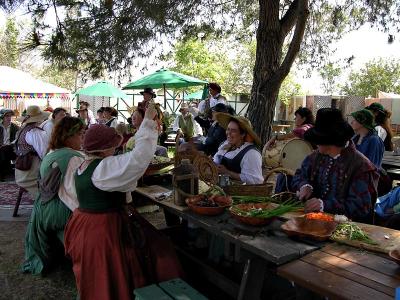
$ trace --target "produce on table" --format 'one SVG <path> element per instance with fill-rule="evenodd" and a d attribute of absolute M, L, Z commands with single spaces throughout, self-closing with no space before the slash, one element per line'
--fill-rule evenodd
<path fill-rule="evenodd" d="M 273 198 L 268 196 L 232 196 L 233 202 L 235 204 L 254 203 L 263 203 L 272 202 Z"/>
<path fill-rule="evenodd" d="M 334 221 L 338 223 L 345 223 L 349 221 L 349 219 L 344 215 L 335 215 L 334 217 Z"/>
<path fill-rule="evenodd" d="M 248 210 L 244 210 L 240 209 L 236 206 L 231 207 L 231 211 L 235 214 L 240 216 L 247 217 L 268 218 L 277 217 L 282 215 L 288 212 L 295 211 L 304 207 L 303 206 L 299 201 L 292 200 L 288 200 L 279 205 L 275 208 L 269 209 L 265 209 L 253 207 Z"/>
<path fill-rule="evenodd" d="M 354 240 L 366 243 L 373 245 L 377 245 L 377 243 L 370 238 L 360 227 L 355 224 L 351 222 L 347 222 L 349 223 L 342 223 L 338 225 L 335 232 L 333 233 L 332 238 L 337 239 L 341 239 L 345 238 L 350 240 Z"/>
<path fill-rule="evenodd" d="M 332 222 L 334 221 L 334 217 L 331 215 L 325 213 L 319 212 L 317 213 L 307 213 L 305 216 L 306 219 L 311 220 L 319 220 L 328 222 Z"/>
<path fill-rule="evenodd" d="M 153 158 L 150 163 L 151 164 L 159 164 L 166 163 L 170 162 L 170 158 L 161 156 L 156 156 L 155 154 Z"/>

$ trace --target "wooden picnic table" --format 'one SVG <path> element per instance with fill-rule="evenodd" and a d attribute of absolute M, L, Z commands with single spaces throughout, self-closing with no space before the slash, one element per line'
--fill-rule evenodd
<path fill-rule="evenodd" d="M 366 299 L 377 300 L 394 299 L 395 293 L 395 289 L 400 286 L 400 268 L 396 263 L 389 259 L 389 257 L 343 245 L 332 243 L 299 259 L 277 268 L 277 274 L 305 288 L 317 293 L 330 299 Z"/>
<path fill-rule="evenodd" d="M 241 251 L 246 253 L 245 266 L 241 281 L 237 287 L 227 284 L 222 281 L 219 285 L 232 296 L 238 299 L 259 299 L 267 266 L 275 265 L 278 275 L 291 281 L 300 286 L 331 299 L 394 299 L 395 287 L 400 287 L 400 267 L 385 254 L 372 252 L 332 242 L 314 242 L 310 240 L 294 240 L 289 238 L 280 229 L 283 220 L 277 220 L 268 226 L 258 227 L 247 226 L 237 223 L 227 212 L 218 216 L 206 216 L 195 214 L 186 207 L 176 206 L 171 197 L 159 197 L 171 192 L 169 189 L 160 186 L 138 187 L 137 192 L 144 195 L 155 202 L 166 211 L 185 219 L 213 234 L 219 236 L 232 243 Z M 383 234 L 393 237 L 398 236 L 398 231 L 384 228 Z M 299 213 L 288 213 L 284 218 L 297 217 Z M 377 225 L 375 230 L 380 230 Z"/>
<path fill-rule="evenodd" d="M 385 151 L 384 154 L 382 162 L 382 166 L 386 169 L 399 168 L 400 170 L 400 155 L 394 155 L 394 153 L 390 151 Z"/>
<path fill-rule="evenodd" d="M 249 226 L 238 223 L 235 219 L 231 218 L 228 212 L 218 216 L 207 216 L 195 214 L 187 207 L 183 207 L 175 205 L 171 197 L 160 200 L 162 195 L 170 192 L 170 190 L 159 186 L 150 186 L 148 187 L 138 187 L 136 191 L 152 200 L 163 209 L 192 223 L 217 236 L 221 237 L 225 240 L 235 245 L 235 250 L 245 257 L 245 267 L 240 285 L 236 287 L 226 287 L 231 290 L 231 295 L 238 299 L 259 299 L 264 279 L 264 275 L 268 263 L 272 264 L 276 266 L 292 261 L 318 249 L 321 244 L 305 243 L 293 240 L 280 230 L 283 220 L 276 220 L 271 224 L 266 226 L 258 227 Z M 289 218 L 290 214 L 286 216 Z"/>

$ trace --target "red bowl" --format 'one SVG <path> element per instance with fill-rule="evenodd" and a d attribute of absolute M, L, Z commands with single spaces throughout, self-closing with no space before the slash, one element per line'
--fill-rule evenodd
<path fill-rule="evenodd" d="M 276 208 L 279 204 L 271 203 L 248 203 L 244 204 L 240 204 L 236 205 L 233 207 L 231 207 L 230 212 L 233 217 L 240 222 L 248 225 L 259 226 L 265 225 L 269 224 L 276 219 L 276 217 L 266 218 L 255 217 L 247 216 L 243 216 L 236 213 L 233 209 L 234 207 L 244 211 L 248 211 L 253 209 L 256 208 L 268 209 L 272 209 Z"/>
<path fill-rule="evenodd" d="M 186 199 L 185 201 L 189 208 L 196 213 L 203 215 L 216 215 L 221 214 L 224 212 L 225 208 L 230 207 L 232 203 L 232 198 L 229 196 L 214 196 L 213 198 L 214 202 L 219 206 L 215 207 L 210 207 L 198 206 L 197 203 L 202 200 L 204 200 L 206 196 L 204 195 L 196 195 L 198 196 L 191 197 Z"/>

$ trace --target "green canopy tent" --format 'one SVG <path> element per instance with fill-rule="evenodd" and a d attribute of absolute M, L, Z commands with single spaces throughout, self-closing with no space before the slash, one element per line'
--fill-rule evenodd
<path fill-rule="evenodd" d="M 167 100 L 166 96 L 167 92 L 167 88 L 173 89 L 190 87 L 193 86 L 204 86 L 206 90 L 208 82 L 186 75 L 163 68 L 153 73 L 143 77 L 135 81 L 130 83 L 123 88 L 123 90 L 132 89 L 143 89 L 149 87 L 156 89 L 163 88 L 164 92 L 164 108 L 167 104 Z M 173 109 L 170 107 L 171 111 Z M 205 93 L 205 91 L 202 92 Z"/>
<path fill-rule="evenodd" d="M 125 93 L 108 83 L 104 81 L 102 81 L 95 84 L 85 88 L 83 88 L 79 90 L 74 94 L 77 95 L 84 95 L 91 96 L 104 97 L 117 98 L 128 99 L 129 97 Z"/>
<path fill-rule="evenodd" d="M 200 90 L 189 94 L 185 96 L 185 98 L 190 99 L 197 99 L 202 100 L 203 98 L 203 90 Z"/>
<path fill-rule="evenodd" d="M 124 100 L 130 99 L 128 95 L 127 95 L 119 89 L 115 87 L 107 82 L 103 81 L 102 81 L 88 87 L 78 90 L 75 94 L 78 98 L 78 103 L 79 101 L 79 96 L 82 95 L 97 97 L 103 97 L 103 101 L 104 101 L 104 97 L 122 99 L 123 102 L 128 106 L 128 105 Z M 117 111 L 118 109 L 118 101 L 117 103 Z M 123 114 L 121 115 L 125 118 Z"/>

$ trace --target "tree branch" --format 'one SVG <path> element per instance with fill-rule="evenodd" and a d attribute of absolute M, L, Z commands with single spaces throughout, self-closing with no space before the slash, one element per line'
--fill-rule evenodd
<path fill-rule="evenodd" d="M 284 37 L 288 34 L 295 24 L 298 16 L 298 8 L 299 0 L 294 0 L 285 14 L 280 21 L 281 25 L 281 33 Z"/>
<path fill-rule="evenodd" d="M 309 15 L 308 4 L 308 0 L 299 0 L 297 10 L 297 19 L 295 31 L 287 52 L 286 56 L 278 70 L 276 71 L 275 75 L 272 80 L 278 83 L 282 82 L 288 74 L 293 63 L 299 52 L 301 43 L 303 39 L 307 21 Z"/>

